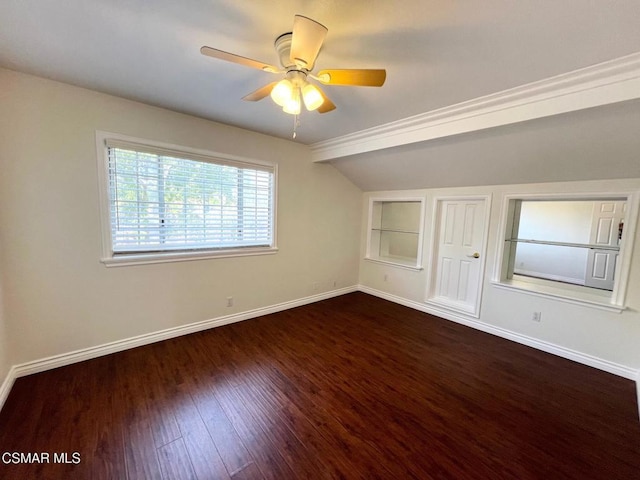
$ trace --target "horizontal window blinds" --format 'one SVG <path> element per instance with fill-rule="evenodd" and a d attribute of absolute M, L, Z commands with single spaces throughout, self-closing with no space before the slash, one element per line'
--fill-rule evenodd
<path fill-rule="evenodd" d="M 216 159 L 158 148 L 113 141 L 107 141 L 108 159 L 109 195 L 113 254 L 273 246 L 273 200 L 274 176 L 273 167 Z"/>

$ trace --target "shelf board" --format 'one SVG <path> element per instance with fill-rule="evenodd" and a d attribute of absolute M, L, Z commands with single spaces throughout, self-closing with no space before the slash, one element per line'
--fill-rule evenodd
<path fill-rule="evenodd" d="M 619 251 L 621 247 L 610 245 L 589 244 L 577 243 L 561 242 L 553 241 L 537 240 L 529 239 L 509 238 L 504 241 L 511 242 L 544 245 L 566 247 L 583 248 L 595 250 L 602 250 Z"/>
<path fill-rule="evenodd" d="M 372 231 L 386 232 L 401 233 L 413 234 L 418 235 L 419 233 L 420 232 L 408 230 L 393 229 L 377 228 L 372 228 Z"/>
<path fill-rule="evenodd" d="M 422 270 L 423 266 L 417 265 L 417 261 L 415 258 L 411 259 L 403 257 L 365 257 L 365 260 L 370 261 L 375 263 L 379 263 L 412 270 Z"/>

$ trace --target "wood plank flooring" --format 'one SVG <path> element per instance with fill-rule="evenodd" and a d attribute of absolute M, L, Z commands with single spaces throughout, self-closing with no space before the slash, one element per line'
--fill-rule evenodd
<path fill-rule="evenodd" d="M 640 479 L 640 429 L 633 382 L 361 293 L 354 293 L 260 318 L 150 345 L 18 379 L 0 415 L 0 455 L 5 452 L 50 453 L 50 463 L 0 464 L 1 479 L 475 479 Z M 54 463 L 54 454 L 67 453 L 67 463 Z M 79 452 L 80 463 L 73 463 L 72 452 Z"/>

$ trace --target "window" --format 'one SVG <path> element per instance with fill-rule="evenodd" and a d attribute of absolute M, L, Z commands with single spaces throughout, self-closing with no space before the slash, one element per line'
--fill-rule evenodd
<path fill-rule="evenodd" d="M 629 195 L 594 196 L 586 195 L 578 197 L 511 197 L 506 199 L 504 225 L 504 242 L 496 271 L 500 272 L 496 284 L 582 303 L 591 304 L 619 310 L 623 308 L 630 261 L 630 247 L 625 248 L 628 239 L 632 239 L 637 211 L 636 201 Z"/>
<path fill-rule="evenodd" d="M 224 158 L 179 148 L 139 143 L 103 135 L 98 139 L 105 151 L 103 215 L 108 218 L 108 233 L 105 237 L 105 264 L 140 263 L 222 256 L 268 253 L 275 251 L 274 214 L 275 166 Z"/>
<path fill-rule="evenodd" d="M 371 199 L 369 213 L 369 224 L 368 241 L 366 259 L 417 269 L 421 269 L 421 253 L 423 222 L 423 213 L 424 203 L 422 198 L 416 199 Z"/>

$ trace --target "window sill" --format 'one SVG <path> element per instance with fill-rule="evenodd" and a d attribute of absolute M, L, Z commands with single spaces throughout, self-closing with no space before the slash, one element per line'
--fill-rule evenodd
<path fill-rule="evenodd" d="M 408 260 L 397 258 L 377 258 L 365 257 L 364 259 L 371 262 L 394 266 L 397 267 L 417 271 L 423 270 L 423 266 L 416 265 L 415 260 Z"/>
<path fill-rule="evenodd" d="M 514 290 L 525 294 L 542 297 L 555 299 L 563 302 L 617 313 L 620 313 L 627 308 L 621 305 L 612 304 L 607 295 L 588 291 L 583 292 L 567 290 L 556 286 L 533 283 L 517 280 L 505 280 L 500 282 L 496 281 L 492 281 L 492 285 L 497 288 L 508 290 Z"/>
<path fill-rule="evenodd" d="M 174 252 L 139 254 L 121 254 L 111 257 L 102 258 L 101 261 L 107 267 L 112 267 L 129 266 L 151 264 L 189 261 L 210 259 L 274 254 L 278 252 L 278 248 L 274 247 L 262 247 L 256 248 L 227 249 L 222 251 L 213 251 L 215 250 L 192 252 Z"/>

